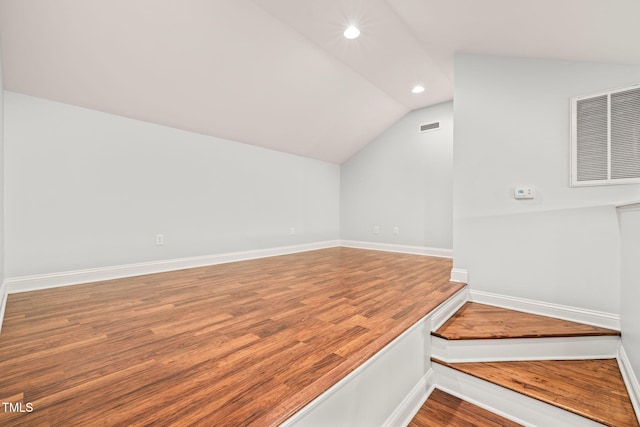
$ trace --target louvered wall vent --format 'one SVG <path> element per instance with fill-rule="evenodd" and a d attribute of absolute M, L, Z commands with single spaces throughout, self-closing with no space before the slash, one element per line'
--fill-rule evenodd
<path fill-rule="evenodd" d="M 438 122 L 432 122 L 434 123 L 424 124 L 420 125 L 419 130 L 419 132 L 425 132 L 439 130 L 440 128 L 440 123 Z"/>
<path fill-rule="evenodd" d="M 571 149 L 571 186 L 640 183 L 640 85 L 629 87 L 598 94 L 572 98 Z"/>

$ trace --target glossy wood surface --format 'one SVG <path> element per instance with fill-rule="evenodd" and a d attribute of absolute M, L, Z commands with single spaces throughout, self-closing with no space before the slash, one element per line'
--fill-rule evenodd
<path fill-rule="evenodd" d="M 436 388 L 431 394 L 410 423 L 408 427 L 517 427 L 521 425 L 447 393 Z"/>
<path fill-rule="evenodd" d="M 562 337 L 587 336 L 616 336 L 620 335 L 619 331 L 554 318 L 526 313 L 498 307 L 471 302 L 467 303 L 436 331 L 431 335 L 450 340 L 517 338 Z"/>
<path fill-rule="evenodd" d="M 266 426 L 279 424 L 372 356 L 464 285 L 449 282 L 452 260 L 345 248 L 330 249 L 131 278 L 9 295 L 0 342 L 0 399 L 5 402 L 33 403 L 33 413 L 0 413 L 0 425 L 149 425 Z"/>
<path fill-rule="evenodd" d="M 438 363 L 569 411 L 611 427 L 638 427 L 638 422 L 636 418 L 617 364 L 616 359 L 553 361 L 484 362 L 480 363 L 446 363 L 432 358 L 433 362 Z"/>

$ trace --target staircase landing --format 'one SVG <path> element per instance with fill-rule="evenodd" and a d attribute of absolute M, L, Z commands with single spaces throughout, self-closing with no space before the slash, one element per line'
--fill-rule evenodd
<path fill-rule="evenodd" d="M 620 332 L 613 330 L 549 317 L 526 313 L 498 307 L 468 301 L 460 310 L 431 335 L 448 340 L 492 339 L 509 338 L 576 337 L 593 336 L 619 336 Z"/>

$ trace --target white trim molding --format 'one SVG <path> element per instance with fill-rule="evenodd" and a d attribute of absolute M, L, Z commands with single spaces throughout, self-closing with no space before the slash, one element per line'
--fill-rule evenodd
<path fill-rule="evenodd" d="M 625 384 L 633 407 L 637 418 L 640 420 L 640 383 L 637 376 L 634 372 L 629 359 L 622 345 L 621 344 L 617 357 L 617 361 Z"/>
<path fill-rule="evenodd" d="M 27 276 L 8 278 L 5 284 L 4 292 L 8 294 L 32 291 L 71 285 L 87 283 L 179 270 L 268 257 L 309 251 L 341 246 L 347 247 L 413 254 L 448 258 L 452 257 L 452 250 L 444 249 L 358 242 L 336 240 L 288 246 L 253 250 L 184 258 L 155 261 L 79 270 Z"/>
<path fill-rule="evenodd" d="M 2 281 L 0 284 L 0 331 L 1 333 L 3 323 L 6 304 L 8 296 L 7 287 L 6 281 Z"/>
<path fill-rule="evenodd" d="M 597 311 L 527 299 L 479 291 L 470 289 L 470 301 L 497 306 L 514 310 L 551 317 L 603 327 L 620 331 L 620 316 L 616 314 Z"/>
<path fill-rule="evenodd" d="M 555 337 L 551 338 L 482 339 L 474 340 L 447 340 L 432 335 L 432 356 L 447 363 L 478 362 L 522 361 L 531 360 L 570 360 L 603 359 L 615 358 L 618 354 L 618 349 L 620 345 L 620 336 Z"/>
<path fill-rule="evenodd" d="M 468 286 L 465 286 L 460 290 L 431 312 L 432 316 L 432 323 L 431 330 L 434 331 L 438 329 L 443 324 L 452 316 L 467 302 L 469 293 Z"/>
<path fill-rule="evenodd" d="M 451 276 L 450 280 L 454 282 L 468 283 L 468 273 L 466 269 L 454 268 L 452 268 L 451 272 Z"/>
<path fill-rule="evenodd" d="M 640 210 L 640 201 L 634 201 L 630 202 L 623 203 L 616 205 L 616 209 L 623 212 L 626 211 L 636 211 Z"/>
<path fill-rule="evenodd" d="M 447 258 L 453 258 L 453 250 L 451 249 L 438 248 L 415 246 L 382 243 L 344 240 L 340 240 L 340 246 L 359 249 L 365 249 L 401 253 Z"/>
<path fill-rule="evenodd" d="M 420 380 L 389 417 L 382 425 L 384 427 L 404 427 L 408 425 L 418 412 L 424 403 L 429 397 L 435 387 L 434 380 L 434 374 L 433 369 L 429 369 L 425 375 Z"/>
<path fill-rule="evenodd" d="M 218 254 L 203 256 L 165 260 L 98 268 L 29 276 L 10 278 L 6 280 L 7 293 L 17 293 L 58 287 L 86 283 L 172 271 L 183 269 L 208 266 L 233 262 L 290 254 L 340 246 L 338 240 L 288 246 Z"/>

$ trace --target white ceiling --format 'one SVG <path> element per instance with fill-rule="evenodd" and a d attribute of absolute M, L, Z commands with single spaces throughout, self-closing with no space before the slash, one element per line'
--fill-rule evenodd
<path fill-rule="evenodd" d="M 102 111 L 336 163 L 343 162 L 410 110 L 449 100 L 453 95 L 453 57 L 456 52 L 622 63 L 640 63 L 640 24 L 640 0 L 182 0 L 0 0 L 0 31 L 5 89 Z M 350 22 L 358 25 L 363 35 L 355 40 L 346 40 L 341 34 Z M 421 94 L 411 94 L 411 88 L 420 82 L 427 89 Z"/>

